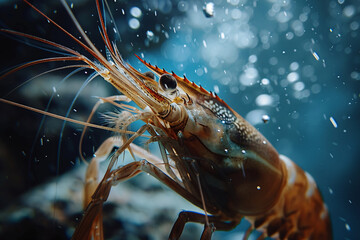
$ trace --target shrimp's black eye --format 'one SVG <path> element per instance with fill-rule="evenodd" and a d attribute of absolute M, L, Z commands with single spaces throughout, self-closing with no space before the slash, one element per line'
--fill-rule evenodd
<path fill-rule="evenodd" d="M 168 74 L 164 74 L 160 77 L 159 81 L 161 88 L 165 91 L 172 91 L 176 89 L 177 87 L 177 82 L 175 78 L 172 75 Z"/>

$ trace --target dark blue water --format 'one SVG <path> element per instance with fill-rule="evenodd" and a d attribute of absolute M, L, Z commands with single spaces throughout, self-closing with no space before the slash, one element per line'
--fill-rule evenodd
<path fill-rule="evenodd" d="M 114 14 L 121 37 L 118 41 L 121 51 L 131 64 L 146 70 L 132 54 L 136 53 L 152 63 L 181 75 L 185 74 L 187 78 L 218 94 L 226 102 L 264 134 L 279 152 L 289 157 L 315 178 L 330 212 L 333 226 L 334 239 L 359 239 L 360 190 L 360 154 L 359 127 L 360 109 L 359 105 L 360 89 L 360 5 L 358 1 L 339 0 L 335 1 L 309 1 L 271 0 L 266 1 L 246 0 L 213 0 L 214 14 L 209 9 L 206 15 L 202 9 L 207 6 L 201 1 L 190 2 L 161 0 L 115 4 Z M 234 233 L 216 233 L 220 239 L 233 239 Z M 87 28 L 89 24 L 83 11 L 79 19 Z M 266 123 L 261 119 L 266 115 L 271 119 Z M 40 27 L 40 31 L 46 32 L 46 27 Z M 96 27 L 90 34 L 96 35 Z M 27 17 L 37 15 L 31 12 Z M 14 28 L 18 25 L 10 25 Z"/>

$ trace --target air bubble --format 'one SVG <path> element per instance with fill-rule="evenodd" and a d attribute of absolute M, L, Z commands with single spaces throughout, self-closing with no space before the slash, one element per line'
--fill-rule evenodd
<path fill-rule="evenodd" d="M 214 3 L 210 2 L 208 3 L 206 3 L 206 4 L 203 8 L 204 15 L 209 18 L 214 16 Z"/>
<path fill-rule="evenodd" d="M 290 40 L 294 38 L 294 33 L 290 32 L 287 32 L 286 35 L 285 34 L 287 40 Z"/>
<path fill-rule="evenodd" d="M 255 101 L 258 106 L 268 106 L 272 105 L 274 100 L 273 97 L 267 94 L 260 94 L 256 99 Z"/>
<path fill-rule="evenodd" d="M 139 20 L 138 20 L 135 18 L 131 18 L 128 23 L 130 27 L 130 28 L 134 29 L 138 29 L 140 26 L 140 24 Z"/>
<path fill-rule="evenodd" d="M 293 89 L 296 91 L 300 91 L 304 90 L 305 86 L 306 85 L 302 82 L 297 82 L 293 85 Z"/>
<path fill-rule="evenodd" d="M 311 52 L 314 57 L 318 62 L 320 58 L 319 56 L 315 51 L 311 50 Z"/>
<path fill-rule="evenodd" d="M 346 230 L 349 231 L 352 229 L 350 227 L 349 224 L 346 223 L 345 226 Z"/>
<path fill-rule="evenodd" d="M 290 69 L 291 71 L 295 71 L 299 69 L 299 64 L 296 62 L 292 62 L 290 65 Z"/>
<path fill-rule="evenodd" d="M 222 39 L 225 39 L 225 34 L 222 32 L 220 35 L 221 40 Z"/>
<path fill-rule="evenodd" d="M 336 127 L 337 129 L 338 125 L 334 118 L 332 117 L 330 117 L 330 120 L 331 122 L 335 129 Z"/>
<path fill-rule="evenodd" d="M 137 7 L 132 7 L 130 10 L 130 14 L 134 17 L 138 18 L 141 17 L 142 13 L 141 9 Z"/>
<path fill-rule="evenodd" d="M 264 85 L 269 85 L 270 84 L 270 80 L 266 78 L 264 78 L 261 80 L 261 84 Z"/>
<path fill-rule="evenodd" d="M 148 39 L 151 41 L 154 39 L 154 33 L 152 31 L 148 30 L 146 33 Z"/>
<path fill-rule="evenodd" d="M 265 123 L 267 123 L 270 119 L 269 115 L 263 115 L 262 117 L 262 121 Z"/>
<path fill-rule="evenodd" d="M 206 49 L 207 48 L 207 44 L 205 40 L 203 40 L 203 45 Z"/>
<path fill-rule="evenodd" d="M 254 63 L 258 61 L 256 60 L 258 60 L 256 55 L 250 55 L 248 59 L 250 63 Z"/>
<path fill-rule="evenodd" d="M 291 83 L 297 81 L 299 78 L 299 74 L 296 72 L 292 72 L 287 75 L 287 80 Z"/>
<path fill-rule="evenodd" d="M 353 16 L 355 14 L 356 10 L 354 6 L 353 5 L 350 5 L 346 6 L 343 10 L 343 15 L 349 18 Z"/>
<path fill-rule="evenodd" d="M 180 1 L 178 4 L 178 10 L 182 12 L 186 12 L 188 9 L 188 3 L 185 1 Z"/>

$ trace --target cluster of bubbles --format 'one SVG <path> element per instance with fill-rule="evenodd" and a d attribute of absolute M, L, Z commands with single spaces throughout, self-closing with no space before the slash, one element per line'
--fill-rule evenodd
<path fill-rule="evenodd" d="M 309 20 L 310 8 L 306 7 L 299 13 L 294 12 L 290 1 L 270 1 L 260 4 L 268 8 L 259 10 L 257 1 L 233 0 L 227 1 L 215 1 L 207 4 L 202 8 L 208 20 L 200 12 L 201 8 L 195 4 L 186 7 L 182 4 L 182 10 L 187 12 L 187 17 L 182 24 L 184 28 L 189 27 L 190 29 L 183 29 L 184 34 L 189 34 L 188 39 L 195 39 L 199 42 L 197 54 L 205 61 L 205 65 L 210 67 L 210 77 L 219 81 L 222 86 L 227 86 L 229 93 L 238 94 L 243 91 L 250 92 L 261 85 L 264 92 L 254 91 L 254 102 L 258 108 L 249 112 L 246 117 L 252 124 L 258 124 L 266 121 L 269 107 L 274 107 L 278 106 L 280 95 L 274 90 L 278 87 L 290 89 L 293 98 L 304 99 L 321 91 L 321 85 L 317 83 L 313 67 L 309 65 L 301 66 L 298 61 L 290 62 L 287 67 L 279 63 L 284 61 L 276 54 L 269 56 L 267 61 L 263 61 L 263 52 L 271 51 L 282 42 L 290 41 L 303 36 L 305 32 L 305 23 Z M 311 44 L 305 49 L 314 56 L 318 56 L 317 62 L 320 58 Z M 202 75 L 202 71 L 197 71 L 198 75 Z M 194 38 L 199 32 L 203 34 Z M 296 53 L 299 49 L 293 49 Z"/>
<path fill-rule="evenodd" d="M 142 13 L 141 9 L 135 6 L 130 9 L 130 13 L 132 17 L 129 19 L 128 23 L 130 28 L 133 29 L 138 29 L 140 27 L 140 23 L 139 19 L 142 15 Z"/>
<path fill-rule="evenodd" d="M 223 92 L 233 94 L 243 93 L 257 95 L 246 103 L 252 102 L 261 110 L 255 116 L 268 114 L 270 108 L 275 109 L 282 99 L 302 101 L 308 101 L 310 96 L 321 93 L 324 84 L 317 77 L 319 69 L 326 70 L 327 66 L 326 55 L 319 43 L 323 37 L 328 37 L 336 51 L 352 52 L 350 47 L 346 48 L 340 43 L 343 34 L 350 33 L 356 37 L 359 23 L 356 19 L 356 7 L 351 4 L 345 4 L 344 0 L 332 1 L 328 3 L 329 13 L 334 19 L 343 18 L 343 22 L 347 22 L 346 31 L 339 25 L 331 24 L 326 36 L 322 36 L 318 31 L 320 24 L 319 9 L 315 11 L 311 4 L 298 4 L 291 0 L 268 0 L 263 2 L 246 0 L 217 0 L 210 2 L 197 2 L 160 0 L 162 1 L 147 1 L 146 6 L 142 10 L 135 6 L 131 8 L 128 24 L 131 29 L 139 29 L 142 14 L 162 14 L 177 13 L 169 18 L 170 25 L 157 31 L 146 30 L 145 46 L 149 46 L 150 41 L 157 41 L 163 34 L 167 40 L 161 45 L 161 57 L 179 63 L 174 71 L 181 72 L 185 70 L 193 69 L 195 76 L 216 80 L 218 84 L 212 82 L 211 90 L 217 93 Z M 360 80 L 360 71 L 354 70 L 350 77 L 355 80 Z M 262 117 L 250 120 L 255 124 L 260 123 Z M 286 90 L 286 97 L 278 93 Z"/>

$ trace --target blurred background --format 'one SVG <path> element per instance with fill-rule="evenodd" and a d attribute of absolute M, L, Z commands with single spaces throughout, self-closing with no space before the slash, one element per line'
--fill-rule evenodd
<path fill-rule="evenodd" d="M 315 1 L 268 0 L 264 1 L 250 0 L 182 1 L 158 0 L 128 1 L 112 0 L 109 4 L 115 23 L 106 15 L 109 33 L 125 60 L 141 71 L 147 70 L 133 55 L 136 54 L 166 70 L 175 72 L 216 93 L 258 129 L 275 147 L 279 152 L 289 157 L 314 177 L 330 210 L 334 239 L 360 239 L 360 174 L 359 108 L 360 86 L 360 1 L 341 0 Z M 67 123 L 12 106 L 0 102 L 0 192 L 0 238 L 27 239 L 68 239 L 81 216 L 81 191 L 85 165 L 79 161 L 78 147 L 82 126 Z M 83 90 L 79 91 L 92 72 L 88 70 L 72 68 L 42 74 L 48 70 L 67 65 L 67 63 L 43 63 L 0 78 L 0 97 L 76 119 L 85 120 L 97 100 L 95 96 L 107 97 L 118 93 L 100 78 L 92 80 Z M 107 239 L 165 239 L 180 210 L 197 209 L 148 176 L 143 174 L 114 188 L 109 202 L 105 207 L 105 231 Z M 77 44 L 24 2 L 1 0 L 0 5 L 0 27 L 36 35 L 84 52 Z M 32 40 L 12 36 L 2 32 L 0 36 L 0 69 L 2 75 L 13 67 L 37 59 L 60 55 L 54 50 Z M 95 45 L 104 51 L 99 31 L 99 24 L 94 0 L 75 0 L 68 3 L 84 29 Z M 70 32 L 81 39 L 69 17 L 59 2 L 30 1 Z M 97 147 L 112 134 L 91 128 L 85 136 L 83 154 L 90 158 Z M 239 239 L 243 230 L 241 226 L 230 232 L 215 232 L 213 239 Z M 197 239 L 203 227 L 191 223 L 185 230 L 183 239 Z M 114 111 L 112 106 L 101 106 L 99 112 Z M 105 124 L 100 114 L 96 114 L 94 123 Z M 71 104 L 78 93 L 77 101 Z M 265 124 L 264 117 L 269 119 Z"/>

